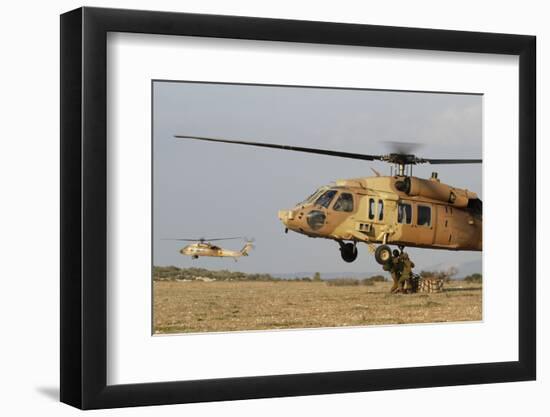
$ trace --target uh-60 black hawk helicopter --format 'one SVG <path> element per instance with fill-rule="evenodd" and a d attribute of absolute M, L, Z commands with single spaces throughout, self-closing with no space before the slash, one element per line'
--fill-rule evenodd
<path fill-rule="evenodd" d="M 442 183 L 434 171 L 429 179 L 412 176 L 412 166 L 419 164 L 480 164 L 482 159 L 440 159 L 420 158 L 410 153 L 396 152 L 383 155 L 371 155 L 266 143 L 182 135 L 175 135 L 176 138 L 242 145 L 301 152 L 367 161 L 382 161 L 395 165 L 395 174 L 385 177 L 375 172 L 376 176 L 337 180 L 332 184 L 321 187 L 294 208 L 278 211 L 278 217 L 285 226 L 285 233 L 289 230 L 315 238 L 327 238 L 338 242 L 342 259 L 347 262 L 353 262 L 357 257 L 357 243 L 362 242 L 368 244 L 378 263 L 386 264 L 393 254 L 389 245 L 397 245 L 402 251 L 404 247 L 456 250 L 482 251 L 482 202 L 474 192 Z"/>
<path fill-rule="evenodd" d="M 192 242 L 194 243 L 188 244 L 179 251 L 182 255 L 191 256 L 192 259 L 197 259 L 200 257 L 228 257 L 232 258 L 236 261 L 238 257 L 248 256 L 250 250 L 254 247 L 252 243 L 254 239 L 250 240 L 242 237 L 204 238 L 196 239 L 179 238 L 173 239 L 162 239 L 165 240 Z M 245 239 L 245 244 L 242 249 L 238 251 L 236 250 L 225 249 L 210 242 L 217 241 L 234 240 L 237 239 Z"/>

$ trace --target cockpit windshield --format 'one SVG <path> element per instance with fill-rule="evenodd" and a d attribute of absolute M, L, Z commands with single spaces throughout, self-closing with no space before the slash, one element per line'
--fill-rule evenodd
<path fill-rule="evenodd" d="M 315 202 L 315 205 L 321 206 L 327 208 L 330 204 L 337 192 L 336 190 L 328 190 L 322 194 Z"/>
<path fill-rule="evenodd" d="M 312 194 L 304 200 L 297 205 L 300 205 L 307 204 L 311 203 L 317 199 L 323 192 L 327 190 L 327 187 L 323 186 L 325 187 L 321 187 L 318 189 Z"/>

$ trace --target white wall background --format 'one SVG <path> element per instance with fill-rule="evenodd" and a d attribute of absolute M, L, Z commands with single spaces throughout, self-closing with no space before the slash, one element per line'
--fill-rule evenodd
<path fill-rule="evenodd" d="M 54 3 L 32 1 L 3 5 L 0 40 L 2 52 L 0 102 L 2 106 L 0 169 L 0 183 L 3 198 L 0 207 L 0 252 L 3 265 L 0 310 L 3 333 L 0 345 L 0 409 L 3 415 L 43 414 L 50 415 L 76 415 L 78 411 L 58 402 L 59 223 L 59 13 L 81 6 L 80 2 L 65 0 Z M 357 1 L 271 0 L 267 2 L 248 0 L 190 0 L 183 2 L 165 0 L 89 1 L 85 4 L 92 6 L 115 7 L 364 23 L 388 25 L 532 34 L 538 37 L 538 72 L 539 202 L 539 212 L 550 203 L 548 196 L 542 196 L 542 182 L 550 177 L 540 169 L 541 156 L 550 153 L 549 145 L 541 140 L 548 132 L 548 123 L 542 118 L 550 92 L 548 79 L 550 52 L 550 28 L 544 3 L 530 0 L 519 2 L 465 0 L 451 3 L 429 0 L 381 2 Z M 93 415 L 191 415 L 195 416 L 302 415 L 397 415 L 402 414 L 427 416 L 510 415 L 547 416 L 550 408 L 546 399 L 550 386 L 550 368 L 548 357 L 550 338 L 550 305 L 542 303 L 550 286 L 544 276 L 539 276 L 538 296 L 538 382 L 321 396 L 99 411 Z M 549 231 L 549 221 L 539 216 L 539 237 Z M 539 239 L 539 259 L 544 251 L 543 240 Z"/>

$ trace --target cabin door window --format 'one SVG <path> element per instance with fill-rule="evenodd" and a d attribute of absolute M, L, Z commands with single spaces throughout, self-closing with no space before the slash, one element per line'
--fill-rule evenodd
<path fill-rule="evenodd" d="M 417 224 L 418 226 L 422 226 L 431 227 L 431 207 L 422 205 L 418 205 L 417 208 Z"/>
<path fill-rule="evenodd" d="M 399 203 L 398 206 L 398 223 L 403 224 L 411 224 L 412 222 L 412 208 L 410 204 L 406 203 Z"/>
<path fill-rule="evenodd" d="M 369 212 L 368 214 L 369 220 L 373 220 L 375 217 L 375 199 L 373 198 L 369 198 Z"/>

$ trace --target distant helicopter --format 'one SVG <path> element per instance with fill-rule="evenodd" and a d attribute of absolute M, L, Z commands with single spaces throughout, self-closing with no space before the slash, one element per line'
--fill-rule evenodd
<path fill-rule="evenodd" d="M 397 245 L 402 252 L 405 247 L 412 247 L 436 249 L 482 251 L 482 202 L 474 192 L 441 183 L 435 171 L 428 180 L 412 176 L 412 166 L 418 164 L 466 164 L 481 163 L 482 159 L 426 159 L 400 151 L 384 155 L 370 155 L 266 143 L 192 136 L 174 135 L 178 138 L 287 150 L 360 160 L 388 162 L 395 165 L 395 175 L 382 176 L 375 171 L 376 176 L 337 180 L 334 184 L 323 186 L 293 208 L 279 211 L 277 216 L 285 226 L 285 233 L 289 230 L 315 238 L 327 238 L 338 242 L 342 259 L 347 262 L 353 262 L 357 257 L 357 242 L 367 243 L 378 264 L 386 264 L 393 254 L 389 245 Z"/>
<path fill-rule="evenodd" d="M 227 240 L 244 239 L 241 237 L 229 237 L 227 238 L 216 238 L 208 239 L 204 238 L 196 239 L 162 239 L 166 240 L 184 241 L 195 242 L 184 247 L 179 251 L 182 255 L 190 256 L 194 259 L 198 259 L 200 257 L 230 257 L 236 259 L 242 256 L 248 256 L 249 251 L 253 248 L 252 240 L 247 240 L 243 248 L 239 251 L 224 249 L 209 242 L 216 241 Z"/>

